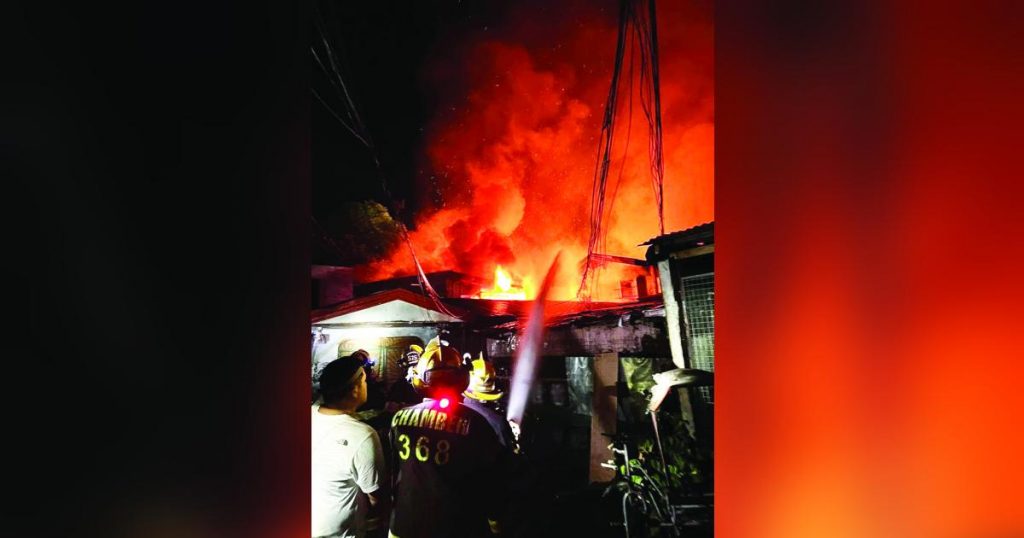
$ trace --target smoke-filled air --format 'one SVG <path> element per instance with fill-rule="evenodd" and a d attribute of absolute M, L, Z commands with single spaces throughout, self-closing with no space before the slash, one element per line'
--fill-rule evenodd
<path fill-rule="evenodd" d="M 424 127 L 423 172 L 417 194 L 418 211 L 409 234 L 425 272 L 455 270 L 498 284 L 520 290 L 531 299 L 553 258 L 561 250 L 563 268 L 551 291 L 551 299 L 574 299 L 579 288 L 590 231 L 590 208 L 604 107 L 612 77 L 618 25 L 616 3 L 580 2 L 569 13 L 513 14 L 504 27 L 476 33 L 473 41 L 438 56 L 421 78 L 440 98 L 432 123 Z M 658 12 L 664 159 L 664 231 L 675 231 L 713 220 L 713 151 L 714 137 L 713 36 L 710 7 L 681 2 L 661 2 Z M 648 123 L 641 107 L 637 42 L 628 39 L 618 94 L 615 135 L 605 197 L 604 225 L 608 231 L 596 252 L 642 259 L 646 248 L 637 245 L 660 234 L 651 172 Z M 414 274 L 415 268 L 407 247 L 401 243 L 388 256 L 359 269 L 363 279 L 375 280 Z M 594 300 L 617 300 L 601 289 L 594 290 Z M 605 278 L 614 284 L 614 273 Z"/>

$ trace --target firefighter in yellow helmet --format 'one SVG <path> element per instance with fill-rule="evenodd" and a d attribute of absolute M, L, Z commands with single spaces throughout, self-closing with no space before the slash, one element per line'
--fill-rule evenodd
<path fill-rule="evenodd" d="M 498 520 L 506 505 L 510 452 L 480 412 L 463 404 L 463 393 L 469 386 L 469 373 L 462 366 L 462 356 L 457 350 L 435 337 L 426 345 L 414 370 L 413 384 L 424 398 L 421 403 L 399 410 L 393 418 L 390 434 L 392 468 L 397 480 L 394 487 L 394 501 L 390 524 L 390 535 L 399 538 L 473 538 L 486 537 L 498 531 Z M 489 495 L 480 495 L 479 484 L 493 484 Z"/>
<path fill-rule="evenodd" d="M 398 364 L 406 373 L 402 378 L 395 381 L 388 392 L 387 397 L 388 402 L 394 402 L 398 403 L 400 408 L 422 402 L 422 397 L 414 387 L 413 384 L 415 366 L 418 362 L 423 350 L 422 346 L 414 344 L 409 347 L 405 355 L 398 359 Z"/>
<path fill-rule="evenodd" d="M 469 386 L 464 393 L 465 399 L 463 404 L 478 411 L 485 416 L 505 446 L 517 453 L 519 452 L 517 434 L 511 423 L 505 419 L 505 410 L 501 400 L 505 394 L 496 386 L 497 375 L 492 363 L 484 359 L 481 351 L 477 359 L 472 361 Z"/>
<path fill-rule="evenodd" d="M 484 359 L 481 352 L 479 357 L 471 362 L 472 369 L 470 373 L 470 383 L 468 388 L 464 393 L 465 396 L 481 402 L 498 402 L 503 396 L 503 392 L 496 387 L 496 376 L 495 369 L 492 363 Z"/>
<path fill-rule="evenodd" d="M 404 355 L 404 360 L 400 361 L 401 365 L 408 368 L 408 371 L 405 379 L 411 383 L 415 366 L 419 363 L 419 359 L 423 352 L 423 347 L 415 344 L 409 346 L 409 351 Z"/>
<path fill-rule="evenodd" d="M 429 397 L 438 384 L 439 376 L 445 377 L 442 384 L 446 388 L 453 388 L 460 384 L 468 384 L 465 374 L 461 367 L 462 358 L 458 351 L 447 343 L 436 337 L 427 343 L 413 369 L 412 385 L 424 396 Z"/>

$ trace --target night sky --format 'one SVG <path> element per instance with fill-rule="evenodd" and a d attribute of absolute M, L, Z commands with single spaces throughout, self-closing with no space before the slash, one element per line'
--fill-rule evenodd
<path fill-rule="evenodd" d="M 576 1 L 560 2 L 555 8 L 542 1 L 507 1 L 345 2 L 337 0 L 319 0 L 314 15 L 322 19 L 349 90 L 376 147 L 392 197 L 386 195 L 368 148 L 347 131 L 314 94 L 310 95 L 313 198 L 312 209 L 317 225 L 314 230 L 314 263 L 358 263 L 366 260 L 337 258 L 335 254 L 346 247 L 344 241 L 337 242 L 342 248 L 324 247 L 323 234 L 335 240 L 345 235 L 346 201 L 375 200 L 390 208 L 392 216 L 411 226 L 417 213 L 431 205 L 440 194 L 429 192 L 431 171 L 424 152 L 430 124 L 468 92 L 469 76 L 455 56 L 468 45 L 489 39 L 536 43 L 553 39 L 551 34 L 582 12 L 608 14 L 613 23 L 617 2 L 607 1 L 608 7 Z M 311 55 L 310 59 L 312 88 L 340 115 L 345 107 L 340 94 Z M 615 42 L 610 42 L 595 51 L 595 64 L 611 62 Z M 324 47 L 314 26 L 312 35 L 317 52 L 323 55 Z"/>
<path fill-rule="evenodd" d="M 439 88 L 424 79 L 424 67 L 479 32 L 486 32 L 501 18 L 502 2 L 446 1 L 420 2 L 345 2 L 328 0 L 316 2 L 330 35 L 329 39 L 340 59 L 348 88 L 371 135 L 395 200 L 415 204 L 411 198 L 415 176 L 422 173 L 419 151 L 425 126 L 437 111 Z M 315 96 L 311 95 L 313 187 L 313 211 L 316 218 L 327 218 L 343 201 L 373 199 L 386 204 L 386 197 L 368 149 L 342 126 Z M 340 113 L 343 101 L 315 61 L 311 58 L 313 89 Z M 410 206 L 405 219 L 417 208 Z M 459 91 L 456 86 L 446 91 Z"/>

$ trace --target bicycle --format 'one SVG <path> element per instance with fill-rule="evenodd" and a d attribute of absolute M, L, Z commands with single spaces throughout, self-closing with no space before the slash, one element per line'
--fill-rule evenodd
<path fill-rule="evenodd" d="M 680 533 L 677 523 L 676 511 L 665 492 L 660 489 L 643 466 L 630 457 L 628 439 L 623 435 L 611 436 L 613 441 L 608 447 L 613 453 L 613 459 L 601 464 L 603 467 L 616 470 L 616 477 L 602 493 L 603 499 L 617 490 L 621 491 L 622 521 L 626 538 L 649 538 L 653 535 L 679 537 Z M 622 464 L 617 464 L 616 458 L 621 456 Z M 612 526 L 618 526 L 613 521 Z"/>

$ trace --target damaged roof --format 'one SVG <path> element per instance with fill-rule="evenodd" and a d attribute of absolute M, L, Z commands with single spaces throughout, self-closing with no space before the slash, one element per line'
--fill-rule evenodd
<path fill-rule="evenodd" d="M 636 302 L 626 303 L 590 303 L 566 301 L 549 303 L 546 313 L 548 327 L 593 325 L 601 323 L 616 322 L 621 319 L 630 319 L 636 317 L 664 317 L 664 304 L 661 296 L 652 296 Z M 509 330 L 514 330 L 518 328 L 518 318 L 512 318 L 505 322 L 493 325 L 492 329 Z M 576 306 L 567 305 L 562 303 L 571 303 Z"/>
<path fill-rule="evenodd" d="M 482 325 L 491 325 L 502 322 L 511 321 L 528 316 L 534 301 L 528 300 L 502 300 L 462 298 L 458 299 L 444 299 L 445 304 L 449 304 L 454 306 L 467 314 L 467 321 L 475 322 Z M 545 306 L 546 314 L 552 316 L 572 315 L 590 309 L 597 309 L 613 307 L 622 304 L 609 302 L 591 303 L 575 301 L 547 301 Z"/>
<path fill-rule="evenodd" d="M 655 296 L 633 303 L 562 301 L 548 301 L 545 306 L 545 314 L 548 319 L 548 326 L 589 324 L 615 320 L 624 316 L 661 317 L 665 315 L 661 296 Z M 528 317 L 534 301 L 478 299 L 454 299 L 446 298 L 441 300 L 443 307 L 461 321 L 481 329 L 516 330 L 520 320 Z M 393 289 L 354 299 L 332 307 L 312 311 L 311 320 L 313 324 L 398 301 L 402 301 L 439 314 L 444 314 L 439 306 L 428 297 L 405 289 Z"/>

